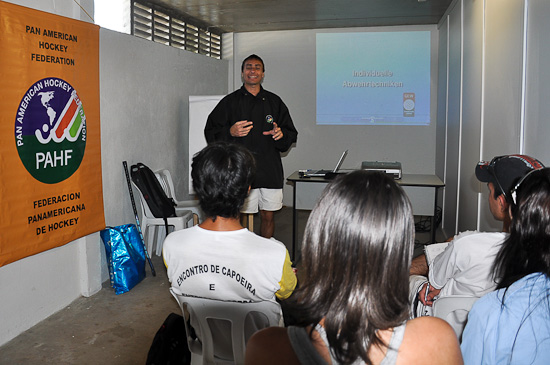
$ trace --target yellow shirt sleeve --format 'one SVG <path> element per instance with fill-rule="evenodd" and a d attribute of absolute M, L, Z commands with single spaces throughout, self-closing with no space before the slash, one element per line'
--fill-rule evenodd
<path fill-rule="evenodd" d="M 297 284 L 297 279 L 295 274 L 292 268 L 292 263 L 289 256 L 288 250 L 286 250 L 286 254 L 282 273 L 282 277 L 279 283 L 280 289 L 274 294 L 281 300 L 287 299 L 291 295 Z"/>

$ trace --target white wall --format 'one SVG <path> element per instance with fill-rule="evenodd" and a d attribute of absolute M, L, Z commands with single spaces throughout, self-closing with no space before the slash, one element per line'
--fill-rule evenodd
<path fill-rule="evenodd" d="M 437 167 L 444 160 L 446 185 L 445 192 L 443 228 L 448 235 L 467 229 L 500 230 L 501 224 L 493 219 L 489 211 L 487 202 L 487 188 L 475 179 L 474 168 L 479 159 L 489 160 L 498 155 L 516 153 L 525 153 L 541 159 L 543 163 L 550 164 L 550 145 L 545 141 L 550 132 L 550 127 L 546 120 L 550 107 L 545 98 L 550 92 L 550 73 L 546 66 L 550 51 L 547 36 L 550 30 L 547 19 L 550 14 L 550 2 L 543 0 L 455 0 L 440 24 L 440 35 L 447 33 L 447 42 L 440 47 L 440 60 L 447 59 L 447 74 L 439 79 L 439 92 L 445 95 L 446 104 L 439 103 L 438 130 L 445 130 L 446 153 L 437 155 Z"/>
<path fill-rule="evenodd" d="M 191 53 L 100 28 L 100 96 L 103 193 L 106 225 L 116 225 L 135 222 L 122 165 L 122 160 L 127 160 L 129 165 L 139 161 L 149 165 L 152 169 L 169 168 L 173 173 L 179 198 L 184 198 L 187 191 L 188 96 L 199 94 L 222 94 L 227 92 L 228 62 Z M 103 244 L 96 233 L 51 250 L 23 259 L 0 268 L 0 345 L 6 342 L 67 305 L 80 296 L 90 296 L 101 289 L 101 283 L 108 278 Z M 73 0 L 12 1 L 17 4 L 79 19 L 83 12 Z M 92 7 L 85 8 L 93 17 L 93 0 L 79 1 Z"/>
<path fill-rule="evenodd" d="M 0 0 L 2 1 L 19 5 L 50 13 L 71 18 L 93 23 L 94 9 L 94 0 L 81 0 L 77 1 L 71 0 Z"/>
<path fill-rule="evenodd" d="M 255 32 L 233 34 L 229 55 L 233 58 L 232 73 L 233 90 L 242 86 L 240 69 L 242 60 L 252 53 L 259 55 L 264 60 L 266 69 L 263 87 L 279 95 L 288 107 L 298 132 L 298 141 L 282 160 L 286 177 L 298 169 L 332 168 L 345 148 L 350 150 L 343 164 L 342 168 L 358 168 L 364 160 L 401 161 L 405 173 L 433 174 L 435 171 L 436 123 L 425 126 L 316 126 L 316 56 L 315 45 L 317 32 L 365 32 L 369 31 L 426 29 L 433 30 L 432 45 L 434 50 L 432 60 L 432 120 L 435 120 L 437 95 L 435 83 L 437 79 L 437 33 L 435 25 L 426 27 L 356 28 L 346 29 Z M 284 205 L 292 206 L 292 187 L 285 184 Z"/>
<path fill-rule="evenodd" d="M 461 131 L 462 84 L 461 77 L 462 60 L 460 55 L 462 42 L 460 10 L 456 10 L 451 13 L 442 28 L 446 27 L 445 31 L 447 38 L 446 49 L 439 48 L 440 59 L 446 58 L 447 75 L 439 78 L 439 90 L 445 90 L 445 104 L 439 103 L 440 112 L 438 113 L 437 128 L 445 130 L 444 142 L 438 139 L 438 143 L 445 143 L 445 155 L 436 155 L 436 159 L 446 158 L 443 164 L 445 168 L 444 180 L 445 184 L 443 206 L 443 219 L 442 224 L 443 228 L 449 226 L 454 227 L 457 218 L 456 211 L 456 202 L 458 198 L 458 188 L 459 184 L 458 175 L 460 161 L 459 156 L 459 150 Z"/>
<path fill-rule="evenodd" d="M 525 95 L 524 149 L 525 153 L 538 157 L 548 166 L 550 166 L 550 147 L 548 141 L 550 134 L 550 105 L 548 101 L 550 93 L 550 71 L 548 67 L 548 61 L 550 57 L 550 42 L 548 38 L 550 31 L 550 23 L 548 19 L 550 15 L 550 2 L 545 0 L 529 0 L 528 23 L 526 27 L 526 50 L 527 56 L 525 62 L 525 76 L 526 82 Z"/>
<path fill-rule="evenodd" d="M 188 150 L 188 100 L 190 95 L 223 94 L 227 91 L 228 62 L 192 53 L 116 32 L 100 29 L 100 68 L 102 163 L 106 225 L 116 225 L 134 221 L 134 215 L 128 195 L 128 189 L 121 161 L 126 160 L 129 166 L 139 161 L 154 169 L 166 168 L 171 171 L 175 184 L 175 189 L 180 200 L 188 197 L 188 176 L 187 172 Z M 135 203 L 139 204 L 138 196 Z"/>

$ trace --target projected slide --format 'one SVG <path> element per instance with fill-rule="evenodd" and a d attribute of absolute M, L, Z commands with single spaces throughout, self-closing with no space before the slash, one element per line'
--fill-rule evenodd
<path fill-rule="evenodd" d="M 405 32 L 322 33 L 318 33 L 316 38 L 317 124 L 322 125 L 430 125 L 430 31 L 409 31 Z"/>

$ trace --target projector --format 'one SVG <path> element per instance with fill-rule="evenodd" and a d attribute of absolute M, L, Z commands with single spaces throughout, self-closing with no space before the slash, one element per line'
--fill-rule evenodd
<path fill-rule="evenodd" d="M 385 173 L 391 176 L 395 179 L 401 179 L 402 175 L 402 170 L 400 162 L 395 162 L 373 161 L 363 161 L 361 165 L 361 170 L 376 171 L 380 171 Z"/>

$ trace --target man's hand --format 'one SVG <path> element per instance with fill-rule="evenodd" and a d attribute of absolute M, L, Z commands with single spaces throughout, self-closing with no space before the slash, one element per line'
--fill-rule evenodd
<path fill-rule="evenodd" d="M 277 123 L 274 123 L 274 126 L 272 130 L 263 132 L 264 135 L 269 135 L 271 134 L 273 139 L 276 140 L 278 140 L 282 138 L 283 137 L 283 133 L 281 129 L 281 128 L 278 127 Z"/>
<path fill-rule="evenodd" d="M 433 305 L 434 297 L 435 297 L 440 294 L 441 289 L 436 289 L 431 286 L 429 286 L 429 283 L 425 283 L 419 293 L 419 299 L 424 305 L 431 306 Z M 426 290 L 428 290 L 428 292 L 426 295 Z"/>
<path fill-rule="evenodd" d="M 235 124 L 231 126 L 230 131 L 231 136 L 236 137 L 243 137 L 248 135 L 253 126 L 253 122 L 252 121 L 242 120 L 244 121 L 239 121 L 235 123 Z"/>

